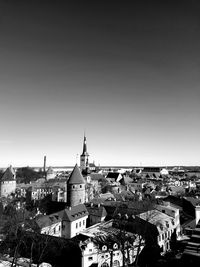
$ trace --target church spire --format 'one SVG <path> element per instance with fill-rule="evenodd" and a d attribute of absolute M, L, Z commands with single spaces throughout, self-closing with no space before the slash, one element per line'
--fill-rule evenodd
<path fill-rule="evenodd" d="M 85 134 L 85 131 L 84 133 L 84 138 L 83 145 L 83 149 L 82 156 L 88 156 L 87 147 L 87 142 Z"/>
<path fill-rule="evenodd" d="M 85 170 L 86 169 L 86 165 L 89 164 L 88 159 L 89 155 L 87 151 L 87 144 L 85 132 L 84 133 L 83 147 L 83 151 L 80 157 L 80 167 L 81 171 Z"/>

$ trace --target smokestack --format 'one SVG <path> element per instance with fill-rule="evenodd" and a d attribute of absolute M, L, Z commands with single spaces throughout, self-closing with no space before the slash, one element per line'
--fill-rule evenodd
<path fill-rule="evenodd" d="M 46 156 L 44 156 L 44 164 L 43 169 L 45 180 L 46 178 Z"/>
<path fill-rule="evenodd" d="M 44 163 L 43 170 L 45 174 L 46 171 L 46 156 L 44 156 Z"/>

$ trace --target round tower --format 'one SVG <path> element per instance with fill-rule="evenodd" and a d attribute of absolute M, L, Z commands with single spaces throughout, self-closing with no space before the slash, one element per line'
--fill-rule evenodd
<path fill-rule="evenodd" d="M 77 164 L 76 164 L 67 182 L 67 205 L 71 207 L 74 206 L 81 204 L 84 204 L 85 200 L 85 181 L 81 173 Z"/>
<path fill-rule="evenodd" d="M 16 175 L 14 170 L 11 166 L 6 169 L 6 170 L 3 174 L 1 178 L 0 185 L 0 197 L 6 197 L 12 193 L 14 193 L 16 189 Z"/>

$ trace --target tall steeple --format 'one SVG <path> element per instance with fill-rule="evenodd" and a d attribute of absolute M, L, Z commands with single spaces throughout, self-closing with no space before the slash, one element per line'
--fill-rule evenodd
<path fill-rule="evenodd" d="M 84 132 L 83 148 L 83 151 L 80 157 L 80 167 L 81 171 L 85 170 L 87 166 L 88 160 L 89 155 L 87 151 L 87 142 L 86 137 Z"/>
<path fill-rule="evenodd" d="M 84 136 L 83 147 L 83 151 L 81 156 L 86 155 L 84 156 L 89 156 L 87 152 L 87 142 L 86 137 L 84 132 Z"/>

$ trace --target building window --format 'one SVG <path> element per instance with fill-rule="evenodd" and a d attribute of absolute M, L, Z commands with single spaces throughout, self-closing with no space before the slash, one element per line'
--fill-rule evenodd
<path fill-rule="evenodd" d="M 117 249 L 118 247 L 119 246 L 115 243 L 113 246 L 114 249 Z"/>
<path fill-rule="evenodd" d="M 170 239 L 170 236 L 171 232 L 169 230 L 168 232 L 168 236 Z"/>
<path fill-rule="evenodd" d="M 80 185 L 80 188 L 82 188 L 82 185 Z"/>
<path fill-rule="evenodd" d="M 93 257 L 88 257 L 89 262 L 90 261 L 93 260 Z"/>
<path fill-rule="evenodd" d="M 102 251 L 106 251 L 107 250 L 107 246 L 105 245 L 103 246 L 102 247 Z"/>
<path fill-rule="evenodd" d="M 81 220 L 79 223 L 79 227 L 81 227 Z"/>
<path fill-rule="evenodd" d="M 115 267 L 119 267 L 120 266 L 120 262 L 117 260 L 116 259 L 113 263 L 113 266 Z"/>
<path fill-rule="evenodd" d="M 83 220 L 83 225 L 85 225 L 85 220 Z"/>
<path fill-rule="evenodd" d="M 76 228 L 78 228 L 78 223 L 76 223 Z"/>
<path fill-rule="evenodd" d="M 89 252 L 92 252 L 92 249 L 89 249 Z"/>

